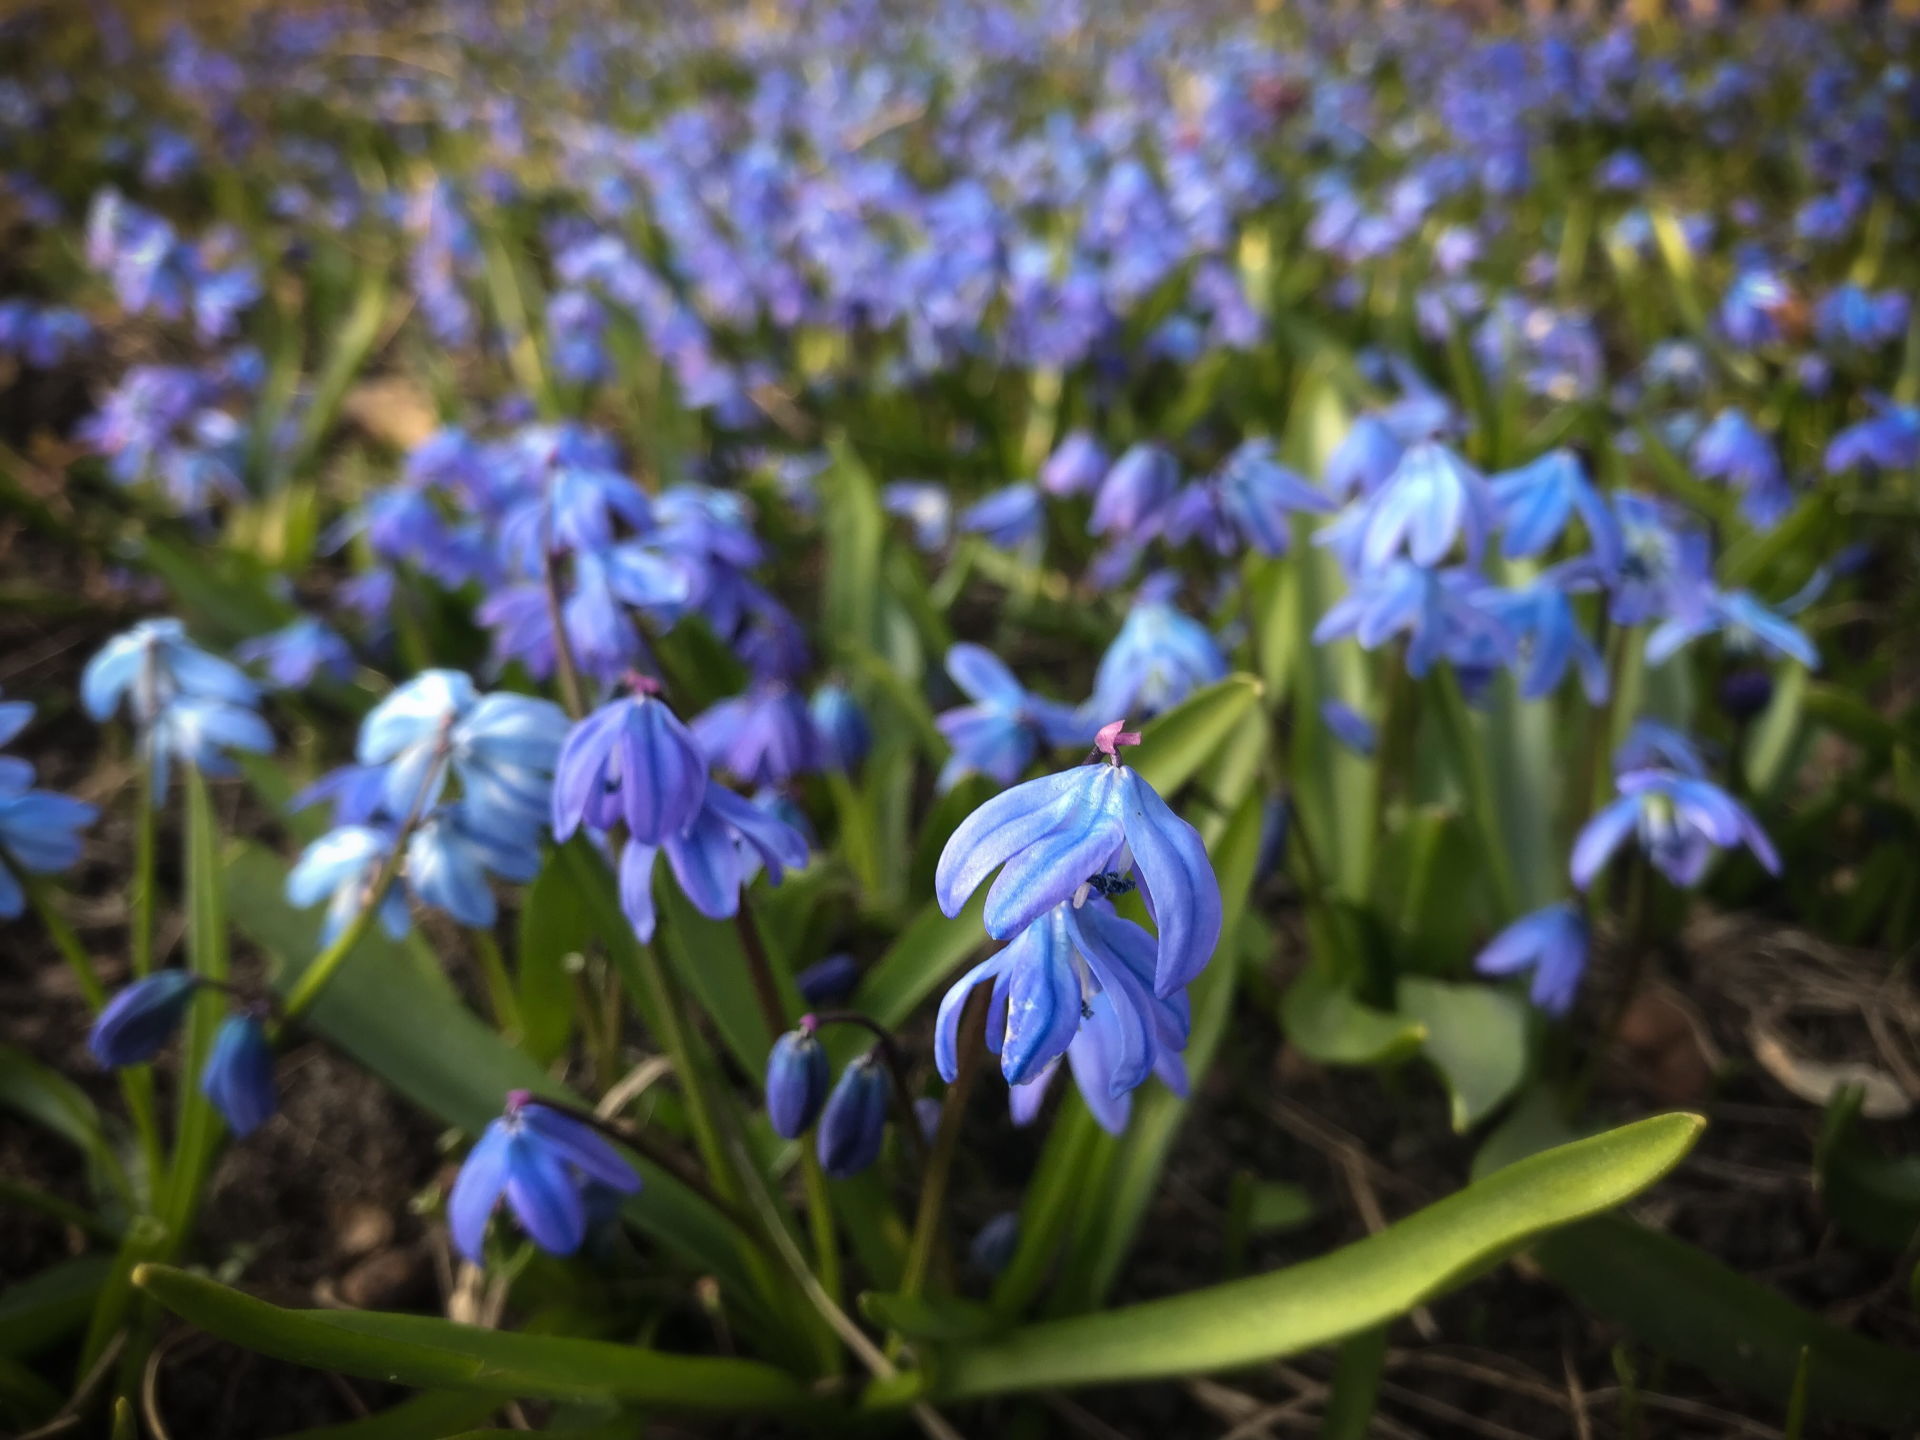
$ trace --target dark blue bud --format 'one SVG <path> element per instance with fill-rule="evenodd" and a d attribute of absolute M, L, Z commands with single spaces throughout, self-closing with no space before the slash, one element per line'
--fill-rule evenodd
<path fill-rule="evenodd" d="M 1773 696 L 1774 682 L 1772 673 L 1768 669 L 1754 667 L 1734 670 L 1723 677 L 1719 687 L 1719 699 L 1722 710 L 1736 721 L 1745 722 L 1754 719 L 1767 709 Z"/>
<path fill-rule="evenodd" d="M 257 1013 L 251 1011 L 230 1016 L 222 1025 L 215 1038 L 212 1051 L 199 1083 L 202 1091 L 223 1116 L 235 1134 L 244 1138 L 271 1117 L 277 1108 L 273 1052 Z"/>
<path fill-rule="evenodd" d="M 844 953 L 830 956 L 802 970 L 794 979 L 802 998 L 810 1005 L 823 1006 L 837 1003 L 852 992 L 860 976 L 860 967 L 852 957 Z"/>
<path fill-rule="evenodd" d="M 990 1277 L 997 1277 L 1011 1261 L 1019 1239 L 1019 1215 L 1012 1210 L 995 1215 L 978 1231 L 970 1245 L 968 1255 L 970 1264 L 977 1270 Z"/>
<path fill-rule="evenodd" d="M 830 1081 L 828 1058 L 809 1024 L 780 1036 L 770 1052 L 766 1077 L 766 1100 L 769 1118 L 775 1132 L 784 1138 L 796 1139 L 811 1127 L 820 1113 Z"/>
<path fill-rule="evenodd" d="M 883 1140 L 888 1098 L 888 1079 L 877 1053 L 870 1053 L 848 1065 L 835 1086 L 820 1119 L 817 1140 L 818 1158 L 827 1175 L 845 1179 L 866 1170 L 878 1157 Z"/>
<path fill-rule="evenodd" d="M 856 769 L 871 747 L 871 731 L 864 713 L 858 702 L 845 687 L 836 683 L 828 683 L 815 692 L 809 704 L 809 714 L 818 739 L 821 761 L 826 768 L 845 772 Z"/>
<path fill-rule="evenodd" d="M 196 988 L 196 978 L 187 971 L 167 968 L 133 983 L 116 995 L 95 1020 L 88 1040 L 89 1050 L 102 1066 L 117 1067 L 143 1063 L 153 1058 L 178 1026 Z"/>

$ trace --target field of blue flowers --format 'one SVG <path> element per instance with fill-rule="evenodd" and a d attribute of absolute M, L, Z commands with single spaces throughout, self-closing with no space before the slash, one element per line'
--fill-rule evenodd
<path fill-rule="evenodd" d="M 171 24 L 100 1 L 0 20 L 0 1433 L 42 1440 L 846 1435 L 1623 1440 L 1920 1434 L 1920 312 L 1920 31 L 1894 16 L 1641 19 L 1231 3 L 323 4 Z"/>

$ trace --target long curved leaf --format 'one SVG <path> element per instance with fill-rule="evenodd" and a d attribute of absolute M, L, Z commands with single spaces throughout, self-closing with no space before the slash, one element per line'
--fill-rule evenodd
<path fill-rule="evenodd" d="M 1261 696 L 1263 686 L 1257 676 L 1241 671 L 1192 693 L 1182 703 L 1141 727 L 1141 745 L 1126 761 L 1137 773 L 1163 795 L 1170 795 L 1201 769 L 1233 735 L 1236 727 Z"/>
<path fill-rule="evenodd" d="M 813 1400 L 801 1382 L 771 1366 L 739 1359 L 675 1355 L 602 1341 L 494 1331 L 429 1317 L 357 1311 L 283 1309 L 194 1274 L 165 1266 L 145 1265 L 136 1270 L 135 1283 L 167 1308 L 205 1331 L 290 1362 L 412 1386 L 530 1398 L 608 1404 L 639 1404 L 677 1411 L 717 1413 L 791 1412 L 809 1407 Z"/>
<path fill-rule="evenodd" d="M 1530 1157 L 1352 1246 L 1289 1269 L 1108 1312 L 1025 1327 L 988 1343 L 944 1350 L 935 1369 L 932 1398 L 950 1400 L 1051 1387 L 1140 1380 L 1233 1368 L 1335 1342 L 1374 1327 L 1477 1275 L 1550 1229 L 1608 1210 L 1656 1181 L 1687 1152 L 1704 1123 L 1698 1116 L 1670 1113 Z"/>

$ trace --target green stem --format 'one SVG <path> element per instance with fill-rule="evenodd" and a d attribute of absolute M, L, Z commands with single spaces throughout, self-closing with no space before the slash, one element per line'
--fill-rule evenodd
<path fill-rule="evenodd" d="M 501 950 L 494 936 L 486 930 L 474 928 L 470 931 L 496 1028 L 505 1033 L 520 1034 L 522 1025 L 512 977 L 509 973 Z"/>
<path fill-rule="evenodd" d="M 136 777 L 138 791 L 134 870 L 131 903 L 131 967 L 134 978 L 142 978 L 151 973 L 153 961 L 157 834 L 157 810 L 152 791 L 152 768 L 150 762 L 138 766 Z"/>
<path fill-rule="evenodd" d="M 1479 832 L 1483 852 L 1501 916 L 1510 920 L 1518 911 L 1517 891 L 1510 860 L 1499 832 L 1493 789 L 1484 751 L 1479 742 L 1458 678 L 1451 667 L 1442 665 L 1435 673 L 1435 688 L 1440 697 L 1442 711 L 1464 775 L 1472 817 Z"/>
<path fill-rule="evenodd" d="M 965 1108 L 980 1067 L 980 1056 L 985 1047 L 986 992 L 978 990 L 968 998 L 961 1026 L 958 1072 L 943 1101 L 940 1118 L 925 1172 L 911 1240 L 901 1282 L 901 1294 L 912 1298 L 925 1288 L 940 1230 L 943 1206 L 957 1152 Z"/>

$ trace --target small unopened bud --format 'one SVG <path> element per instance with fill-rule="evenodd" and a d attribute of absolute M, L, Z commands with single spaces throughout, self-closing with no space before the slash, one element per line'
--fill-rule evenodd
<path fill-rule="evenodd" d="M 827 1057 L 810 1024 L 803 1022 L 802 1027 L 779 1036 L 769 1055 L 766 1076 L 766 1101 L 769 1119 L 775 1132 L 784 1138 L 795 1139 L 804 1134 L 817 1120 L 828 1091 L 830 1076 Z"/>

